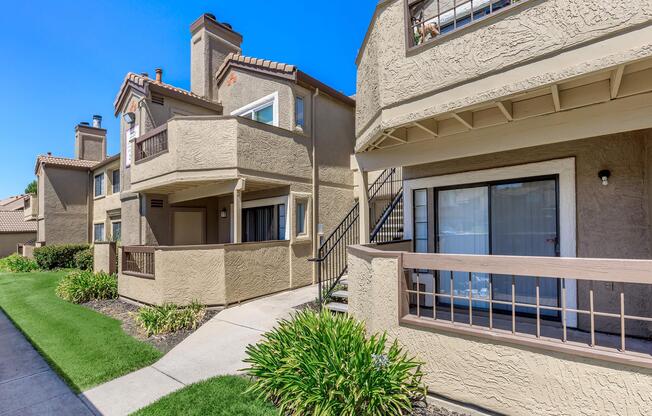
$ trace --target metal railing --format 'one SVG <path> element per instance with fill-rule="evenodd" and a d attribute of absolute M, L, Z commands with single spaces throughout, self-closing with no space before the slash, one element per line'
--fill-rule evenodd
<path fill-rule="evenodd" d="M 122 274 L 145 278 L 154 279 L 155 277 L 155 251 L 154 247 L 136 246 L 126 246 L 122 248 Z"/>
<path fill-rule="evenodd" d="M 168 150 L 168 138 L 167 123 L 150 131 L 137 139 L 135 145 L 135 161 L 140 161 L 144 159 L 158 155 Z"/>
<path fill-rule="evenodd" d="M 652 260 L 582 259 L 574 258 L 429 254 L 401 252 L 396 255 L 401 257 L 403 272 L 400 276 L 400 322 L 410 325 L 441 329 L 536 346 L 557 351 L 567 350 L 581 355 L 594 354 L 599 356 L 610 355 L 625 363 L 633 357 L 644 357 L 652 362 L 652 329 L 652 311 L 647 308 L 647 316 L 641 316 L 641 308 L 629 310 L 642 303 L 636 301 L 627 305 L 624 289 L 629 285 L 652 285 Z M 548 295 L 542 294 L 544 286 Z"/>
<path fill-rule="evenodd" d="M 434 39 L 491 15 L 507 10 L 516 3 L 522 3 L 527 0 L 430 0 L 408 1 L 409 17 L 409 30 L 412 40 L 410 45 L 415 46 L 423 44 L 430 40 Z"/>
<path fill-rule="evenodd" d="M 318 270 L 319 302 L 321 303 L 329 297 L 347 271 L 347 246 L 360 243 L 359 216 L 359 203 L 355 203 L 353 207 L 347 214 L 342 221 L 324 241 L 319 248 L 317 258 L 310 260 L 318 263 Z M 402 238 L 402 211 L 392 214 L 399 204 L 402 210 L 402 168 L 392 168 L 384 171 L 368 188 L 370 206 L 377 207 L 380 214 L 370 218 L 372 229 L 369 234 L 379 242 L 390 241 Z M 384 223 L 391 221 L 393 225 L 385 227 Z M 398 216 L 401 223 L 399 228 L 398 224 Z M 372 230 L 376 231 L 373 235 Z"/>

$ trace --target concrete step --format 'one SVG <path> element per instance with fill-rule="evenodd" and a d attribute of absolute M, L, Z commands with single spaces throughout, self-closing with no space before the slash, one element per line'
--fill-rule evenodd
<path fill-rule="evenodd" d="M 348 288 L 348 278 L 347 276 L 343 276 L 338 283 L 338 284 Z"/>
<path fill-rule="evenodd" d="M 327 304 L 326 303 L 325 307 L 330 310 L 334 312 L 343 313 L 348 313 L 348 305 L 343 303 L 335 302 L 331 302 Z"/>
<path fill-rule="evenodd" d="M 340 290 L 336 291 L 331 294 L 331 298 L 346 299 L 348 299 L 348 291 L 344 290 Z"/>

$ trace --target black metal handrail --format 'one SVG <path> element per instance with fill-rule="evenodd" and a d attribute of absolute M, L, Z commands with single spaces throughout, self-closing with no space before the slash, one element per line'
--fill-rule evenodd
<path fill-rule="evenodd" d="M 341 222 L 323 242 L 318 251 L 318 257 L 310 260 L 318 263 L 317 269 L 319 288 L 319 300 L 320 304 L 329 297 L 347 271 L 347 246 L 360 243 L 359 226 L 359 204 L 357 201 Z M 375 233 L 369 234 L 374 238 L 383 238 L 382 242 L 398 238 L 394 235 L 389 233 L 383 226 L 382 222 L 397 221 L 397 215 L 392 216 L 392 212 L 402 203 L 402 168 L 392 168 L 384 171 L 368 188 L 370 206 L 374 206 L 381 213 L 371 218 Z M 400 232 L 402 237 L 402 225 L 399 227 L 392 226 L 391 230 Z"/>
<path fill-rule="evenodd" d="M 403 189 L 401 188 L 390 205 L 389 205 L 372 231 L 369 240 L 372 243 L 384 243 L 403 239 Z"/>

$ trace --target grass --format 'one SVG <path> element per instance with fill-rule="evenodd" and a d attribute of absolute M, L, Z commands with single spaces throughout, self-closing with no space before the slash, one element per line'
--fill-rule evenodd
<path fill-rule="evenodd" d="M 0 273 L 0 307 L 41 353 L 44 357 L 75 391 L 79 392 L 151 364 L 161 356 L 160 352 L 153 347 L 137 340 L 123 332 L 120 321 L 113 319 L 82 306 L 66 302 L 54 295 L 58 281 L 66 274 L 65 270 L 56 272 L 22 273 Z"/>
<path fill-rule="evenodd" d="M 278 414 L 276 408 L 271 404 L 258 399 L 252 394 L 243 392 L 250 386 L 250 382 L 244 378 L 233 376 L 222 376 L 188 386 L 183 389 L 173 393 L 146 407 L 133 414 L 132 416 L 165 416 L 169 415 L 202 416 L 270 416 Z"/>

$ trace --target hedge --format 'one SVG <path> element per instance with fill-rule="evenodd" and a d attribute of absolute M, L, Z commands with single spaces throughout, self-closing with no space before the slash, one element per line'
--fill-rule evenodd
<path fill-rule="evenodd" d="M 77 267 L 75 256 L 78 253 L 90 248 L 89 244 L 67 244 L 65 245 L 55 245 L 39 247 L 34 250 L 34 258 L 41 269 L 46 270 L 50 270 L 62 268 L 73 268 Z"/>

